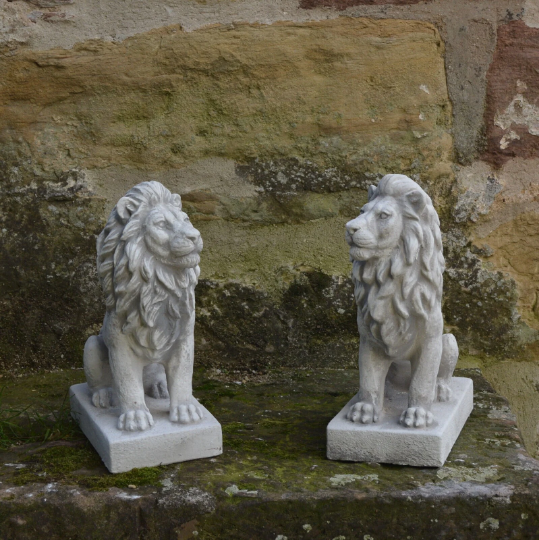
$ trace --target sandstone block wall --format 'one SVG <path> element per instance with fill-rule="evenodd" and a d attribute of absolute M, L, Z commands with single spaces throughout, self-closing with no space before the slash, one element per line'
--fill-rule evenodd
<path fill-rule="evenodd" d="M 132 184 L 155 178 L 182 195 L 186 208 L 205 239 L 198 299 L 197 355 L 200 361 L 224 366 L 249 365 L 341 366 L 355 364 L 357 337 L 343 225 L 365 204 L 367 187 L 388 172 L 401 172 L 414 178 L 430 193 L 441 217 L 448 269 L 445 280 L 445 317 L 448 328 L 456 334 L 463 352 L 491 359 L 522 357 L 523 346 L 532 351 L 539 336 L 538 279 L 539 107 L 536 103 L 539 66 L 539 11 L 530 0 L 278 0 L 181 0 L 132 3 L 77 0 L 68 5 L 42 0 L 0 0 L 0 370 L 9 371 L 80 365 L 84 340 L 100 327 L 104 309 L 94 267 L 95 240 L 113 204 Z"/>

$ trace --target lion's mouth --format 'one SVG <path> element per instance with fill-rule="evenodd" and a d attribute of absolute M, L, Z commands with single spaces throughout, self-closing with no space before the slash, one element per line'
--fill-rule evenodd
<path fill-rule="evenodd" d="M 194 254 L 198 255 L 202 249 L 202 243 L 200 240 L 196 242 L 183 240 L 171 243 L 171 254 L 176 258 L 180 258 Z"/>
<path fill-rule="evenodd" d="M 371 239 L 370 235 L 362 234 L 358 234 L 352 235 L 347 232 L 346 231 L 345 238 L 346 241 L 352 250 L 353 248 L 364 249 L 371 249 L 376 246 L 376 242 Z"/>
<path fill-rule="evenodd" d="M 174 254 L 172 261 L 169 261 L 175 266 L 181 266 L 186 268 L 189 267 L 193 267 L 197 266 L 200 262 L 200 256 L 198 251 L 194 250 L 189 253 L 184 255 L 178 255 Z"/>
<path fill-rule="evenodd" d="M 192 243 L 191 246 L 186 246 L 172 247 L 171 252 L 173 256 L 177 258 L 187 256 L 194 252 L 196 252 L 196 249 Z"/>
<path fill-rule="evenodd" d="M 366 256 L 365 250 L 373 249 L 372 248 L 372 246 L 360 246 L 353 244 L 350 249 L 350 255 L 352 259 L 360 261 L 365 260 L 369 258 L 370 257 Z"/>
<path fill-rule="evenodd" d="M 371 242 L 366 242 L 360 243 L 356 241 L 352 241 L 350 244 L 350 248 L 353 249 L 355 248 L 360 249 L 372 249 L 376 247 L 376 244 Z"/>

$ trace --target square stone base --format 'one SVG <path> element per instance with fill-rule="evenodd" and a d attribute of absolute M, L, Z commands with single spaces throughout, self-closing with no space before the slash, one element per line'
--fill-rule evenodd
<path fill-rule="evenodd" d="M 120 412 L 119 408 L 101 409 L 92 405 L 89 386 L 85 383 L 71 386 L 70 391 L 71 413 L 104 462 L 111 473 L 125 472 L 135 468 L 154 466 L 216 456 L 222 454 L 222 433 L 220 423 L 200 404 L 205 416 L 199 423 L 187 425 L 171 422 L 168 417 L 169 399 L 154 399 L 146 396 L 146 403 L 155 421 L 153 428 L 140 432 L 127 432 L 117 429 L 117 423 Z"/>
<path fill-rule="evenodd" d="M 346 419 L 346 414 L 351 406 L 359 400 L 355 395 L 327 426 L 327 457 L 332 460 L 377 462 L 427 467 L 442 467 L 473 408 L 473 383 L 471 379 L 459 377 L 453 377 L 451 383 L 453 394 L 451 401 L 443 403 L 439 402 L 434 403 L 431 410 L 435 419 L 432 425 L 426 428 L 407 428 L 398 423 L 401 414 L 407 407 L 408 392 L 393 392 L 386 398 L 383 416 L 378 423 L 371 424 L 354 423 Z"/>

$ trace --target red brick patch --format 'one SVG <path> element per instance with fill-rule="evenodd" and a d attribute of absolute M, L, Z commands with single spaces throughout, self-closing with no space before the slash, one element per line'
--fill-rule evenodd
<path fill-rule="evenodd" d="M 349 7 L 363 5 L 403 5 L 416 4 L 422 2 L 427 3 L 433 0 L 300 0 L 300 7 L 306 9 L 310 9 L 318 7 L 333 7 L 340 10 L 343 10 Z"/>
<path fill-rule="evenodd" d="M 539 29 L 527 27 L 522 21 L 515 21 L 498 28 L 497 48 L 487 75 L 487 96 L 485 116 L 487 148 L 483 158 L 499 167 L 512 157 L 539 157 Z"/>

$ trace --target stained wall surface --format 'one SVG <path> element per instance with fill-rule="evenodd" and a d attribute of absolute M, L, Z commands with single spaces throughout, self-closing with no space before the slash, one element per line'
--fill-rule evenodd
<path fill-rule="evenodd" d="M 0 366 L 6 372 L 79 365 L 85 338 L 99 329 L 104 309 L 94 267 L 95 240 L 116 200 L 133 184 L 155 178 L 181 194 L 186 208 L 205 239 L 198 299 L 197 355 L 201 363 L 255 368 L 266 365 L 343 366 L 355 363 L 357 337 L 343 225 L 365 204 L 367 186 L 391 171 L 410 175 L 430 192 L 441 218 L 447 264 L 444 311 L 447 328 L 457 335 L 464 358 L 473 355 L 487 365 L 508 361 L 535 360 L 534 345 L 539 339 L 539 202 L 539 106 L 537 100 L 539 61 L 539 13 L 533 1 L 523 0 L 375 0 L 180 0 L 130 3 L 77 0 L 70 5 L 55 0 L 0 0 Z"/>

